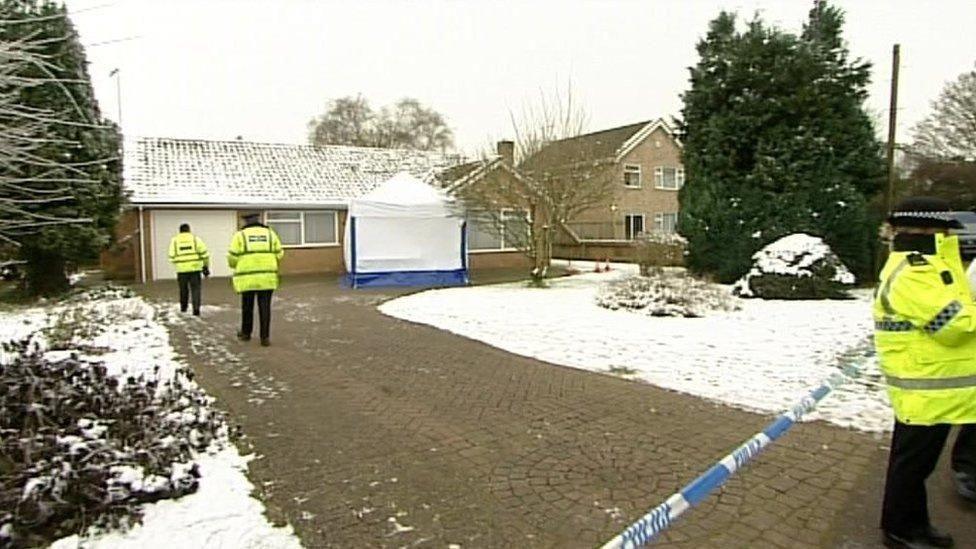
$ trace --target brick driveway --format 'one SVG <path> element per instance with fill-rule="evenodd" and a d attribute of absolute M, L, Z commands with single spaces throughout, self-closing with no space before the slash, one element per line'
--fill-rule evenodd
<path fill-rule="evenodd" d="M 396 293 L 341 290 L 333 280 L 292 278 L 275 297 L 271 348 L 236 342 L 237 301 L 225 280 L 206 281 L 204 320 L 173 324 L 174 342 L 197 373 L 198 380 L 239 423 L 256 458 L 249 472 L 274 519 L 287 518 L 307 547 L 590 547 L 600 544 L 766 424 L 770 419 L 647 385 L 527 359 L 432 328 L 385 317 L 374 306 Z M 878 472 L 887 440 L 818 423 L 802 424 L 663 537 L 675 547 L 877 547 Z M 933 510 L 963 525 L 968 513 L 948 498 Z M 165 299 L 176 294 L 174 285 L 163 283 L 148 287 L 148 295 Z M 976 531 L 952 530 L 961 546 L 976 546 Z"/>

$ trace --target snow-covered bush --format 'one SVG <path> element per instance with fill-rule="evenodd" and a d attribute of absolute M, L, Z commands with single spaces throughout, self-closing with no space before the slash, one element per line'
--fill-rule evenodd
<path fill-rule="evenodd" d="M 212 400 L 192 382 L 192 371 L 180 370 L 162 375 L 159 366 L 141 364 L 126 371 L 139 373 L 118 375 L 100 359 L 92 357 L 92 341 L 110 326 L 117 327 L 131 321 L 141 300 L 128 298 L 132 293 L 106 288 L 73 296 L 71 304 L 60 306 L 49 314 L 47 327 L 23 341 L 4 344 L 0 370 L 0 546 L 40 546 L 62 536 L 78 533 L 90 526 L 111 527 L 138 516 L 140 503 L 181 496 L 196 490 L 198 474 L 192 456 L 207 449 L 214 441 L 225 441 L 228 435 L 225 417 L 212 409 Z"/>
<path fill-rule="evenodd" d="M 738 310 L 739 306 L 736 298 L 732 297 L 725 288 L 682 274 L 657 274 L 649 277 L 637 276 L 610 283 L 601 289 L 597 296 L 597 305 L 613 310 L 623 309 L 642 312 L 650 316 L 705 317 L 709 312 Z"/>
<path fill-rule="evenodd" d="M 822 239 L 798 232 L 782 238 L 768 245 L 753 255 L 753 268 L 733 286 L 733 292 L 736 296 L 769 299 L 837 299 L 848 298 L 847 288 L 854 284 L 855 277 Z"/>
<path fill-rule="evenodd" d="M 107 284 L 98 286 L 76 290 L 69 293 L 58 302 L 68 304 L 81 304 L 94 302 L 132 298 L 136 297 L 136 293 L 129 287 L 113 284 Z"/>
<path fill-rule="evenodd" d="M 659 272 L 664 267 L 677 266 L 682 265 L 687 241 L 676 233 L 667 233 L 649 232 L 641 235 L 635 242 L 635 255 L 642 276 L 647 276 L 654 271 Z"/>

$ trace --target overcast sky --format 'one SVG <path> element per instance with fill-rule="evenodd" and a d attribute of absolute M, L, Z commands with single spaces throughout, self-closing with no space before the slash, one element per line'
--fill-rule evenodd
<path fill-rule="evenodd" d="M 765 20 L 798 32 L 813 0 L 711 0 L 403 1 L 67 0 L 87 51 L 96 93 L 105 114 L 115 120 L 118 115 L 116 80 L 108 73 L 120 68 L 123 130 L 128 135 L 220 139 L 305 143 L 308 119 L 323 111 L 328 99 L 361 93 L 375 108 L 405 96 L 414 97 L 445 115 L 463 152 L 474 153 L 494 139 L 511 137 L 509 113 L 570 81 L 590 114 L 590 131 L 680 113 L 680 95 L 687 87 L 688 67 L 697 62 L 695 45 L 721 8 L 732 10 L 749 19 L 758 10 Z M 868 110 L 879 119 L 879 134 L 885 134 L 892 44 L 901 43 L 899 140 L 909 139 L 911 126 L 924 116 L 945 82 L 972 68 L 976 59 L 976 7 L 973 0 L 845 0 L 837 2 L 847 13 L 846 37 L 853 53 L 875 63 Z"/>

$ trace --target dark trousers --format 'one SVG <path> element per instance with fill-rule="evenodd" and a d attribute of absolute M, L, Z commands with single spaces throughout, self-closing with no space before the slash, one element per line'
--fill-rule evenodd
<path fill-rule="evenodd" d="M 258 305 L 260 325 L 260 337 L 267 340 L 270 336 L 271 308 L 271 302 L 273 290 L 260 290 L 258 291 L 246 291 L 241 294 L 242 302 L 242 321 L 241 330 L 244 335 L 250 336 L 253 330 L 254 305 L 256 300 Z"/>
<path fill-rule="evenodd" d="M 197 272 L 177 273 L 177 278 L 179 289 L 180 310 L 186 313 L 191 295 L 192 299 L 193 315 L 199 315 L 201 306 L 201 272 Z"/>
<path fill-rule="evenodd" d="M 952 426 L 945 424 L 926 426 L 905 424 L 896 421 L 892 439 L 882 512 L 882 527 L 885 531 L 900 535 L 910 536 L 914 531 L 929 525 L 925 481 L 935 468 Z M 952 467 L 954 471 L 976 474 L 976 425 L 963 425 L 960 430 L 952 450 Z"/>

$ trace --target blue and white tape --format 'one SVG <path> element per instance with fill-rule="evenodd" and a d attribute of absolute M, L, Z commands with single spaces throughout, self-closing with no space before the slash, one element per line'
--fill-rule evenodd
<path fill-rule="evenodd" d="M 841 370 L 833 374 L 819 386 L 781 414 L 762 431 L 755 435 L 722 459 L 703 474 L 653 509 L 614 538 L 603 545 L 602 549 L 630 549 L 644 546 L 665 530 L 685 512 L 703 501 L 716 489 L 725 483 L 735 472 L 743 467 L 774 441 L 779 438 L 835 388 L 859 374 L 861 363 L 843 365 Z"/>

